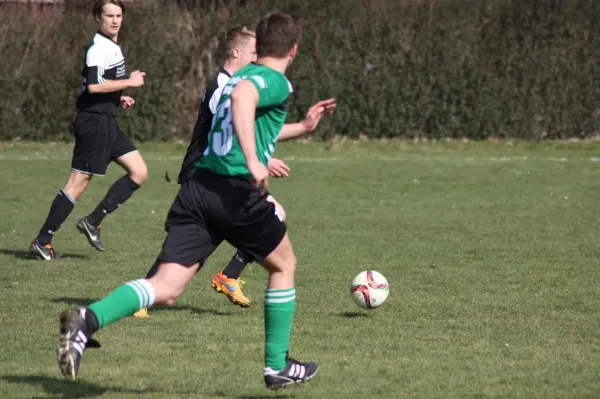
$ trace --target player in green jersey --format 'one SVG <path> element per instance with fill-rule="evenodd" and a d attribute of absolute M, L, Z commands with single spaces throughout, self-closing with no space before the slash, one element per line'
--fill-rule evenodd
<path fill-rule="evenodd" d="M 85 308 L 65 310 L 60 317 L 60 336 L 57 354 L 58 364 L 64 375 L 73 379 L 77 377 L 81 358 L 86 348 L 100 346 L 91 336 L 100 328 L 132 314 L 141 308 L 155 305 L 172 305 L 196 273 L 200 265 L 224 240 L 249 254 L 268 270 L 269 278 L 265 296 L 265 363 L 263 374 L 267 388 L 276 389 L 308 380 L 317 373 L 319 366 L 313 362 L 299 362 L 287 356 L 296 298 L 295 283 L 296 258 L 286 228 L 274 204 L 267 200 L 268 175 L 267 162 L 274 151 L 285 120 L 286 102 L 292 88 L 284 73 L 297 54 L 300 37 L 300 27 L 295 17 L 287 14 L 275 13 L 262 18 L 256 27 L 258 62 L 237 72 L 222 94 L 209 137 L 208 153 L 198 162 L 196 176 L 182 185 L 168 214 L 165 225 L 168 233 L 158 258 L 158 272 L 151 278 L 131 281 L 117 288 L 105 298 Z M 327 113 L 325 105 L 319 112 Z"/>

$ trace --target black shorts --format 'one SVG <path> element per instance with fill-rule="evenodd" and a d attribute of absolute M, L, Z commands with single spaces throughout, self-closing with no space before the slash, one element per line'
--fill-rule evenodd
<path fill-rule="evenodd" d="M 201 170 L 196 173 L 194 178 L 183 183 L 168 213 L 165 228 L 168 233 L 157 260 L 164 262 L 171 262 L 189 266 L 204 260 L 225 240 L 233 246 L 260 261 L 270 254 L 281 242 L 286 232 L 286 225 L 276 213 L 274 204 L 267 201 L 267 194 L 262 194 L 247 179 L 223 176 Z"/>
<path fill-rule="evenodd" d="M 84 173 L 100 176 L 104 176 L 109 163 L 116 160 L 124 155 L 137 150 L 128 137 L 122 131 L 118 126 L 115 117 L 105 114 L 101 114 L 86 112 L 79 112 L 75 120 L 74 126 L 75 132 L 75 144 L 72 161 L 72 169 Z"/>

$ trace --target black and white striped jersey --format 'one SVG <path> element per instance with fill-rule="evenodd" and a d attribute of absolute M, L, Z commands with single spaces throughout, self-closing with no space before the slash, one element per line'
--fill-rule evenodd
<path fill-rule="evenodd" d="M 223 68 L 221 68 L 218 74 L 211 79 L 204 92 L 199 111 L 198 120 L 196 125 L 204 131 L 206 136 L 208 136 L 212 122 L 213 117 L 220 99 L 223 90 L 226 84 L 232 76 Z"/>
<path fill-rule="evenodd" d="M 208 135 L 210 132 L 213 118 L 223 90 L 231 76 L 224 68 L 221 68 L 218 74 L 212 78 L 204 92 L 197 121 L 194 128 L 193 137 L 198 143 L 199 147 L 203 151 L 206 147 L 208 143 Z"/>
<path fill-rule="evenodd" d="M 178 183 L 181 184 L 186 180 L 193 177 L 195 170 L 195 164 L 201 157 L 208 144 L 208 135 L 210 132 L 213 118 L 223 90 L 231 75 L 222 67 L 218 74 L 213 77 L 209 82 L 204 92 L 200 106 L 196 123 L 193 131 L 192 138 L 185 155 L 181 171 L 178 178 Z"/>
<path fill-rule="evenodd" d="M 88 85 L 102 83 L 106 80 L 119 80 L 127 78 L 126 73 L 125 61 L 120 46 L 106 35 L 99 31 L 94 37 L 91 44 L 86 51 L 85 64 L 81 74 L 83 77 L 83 82 L 82 91 L 77 100 L 77 110 L 105 114 L 116 116 L 120 103 L 121 91 L 106 93 L 97 93 L 93 94 L 88 92 Z"/>

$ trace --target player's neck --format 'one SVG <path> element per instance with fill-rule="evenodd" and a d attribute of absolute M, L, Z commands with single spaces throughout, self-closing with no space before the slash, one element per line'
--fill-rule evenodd
<path fill-rule="evenodd" d="M 100 30 L 101 33 L 112 40 L 112 41 L 117 42 L 118 38 L 118 33 L 113 35 L 106 32 L 102 30 Z"/>
<path fill-rule="evenodd" d="M 256 63 L 262 65 L 266 66 L 283 74 L 285 74 L 286 69 L 289 65 L 289 59 L 287 58 L 262 57 L 261 57 L 257 59 Z"/>
<path fill-rule="evenodd" d="M 233 59 L 229 59 L 224 62 L 223 67 L 224 70 L 229 73 L 230 76 L 232 76 L 240 69 L 241 69 L 237 64 L 237 62 Z"/>

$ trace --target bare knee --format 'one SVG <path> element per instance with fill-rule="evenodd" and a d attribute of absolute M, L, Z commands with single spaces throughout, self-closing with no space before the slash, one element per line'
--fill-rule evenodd
<path fill-rule="evenodd" d="M 154 290 L 155 296 L 154 303 L 158 305 L 165 305 L 172 306 L 181 295 L 189 282 L 193 278 L 199 267 L 199 262 L 191 266 L 186 266 L 175 263 L 166 262 L 158 265 L 158 269 L 155 275 L 148 279 Z"/>
<path fill-rule="evenodd" d="M 155 292 L 155 305 L 165 305 L 170 306 L 174 305 L 183 292 L 183 287 L 176 287 L 160 278 L 154 276 L 148 280 L 154 288 Z"/>
<path fill-rule="evenodd" d="M 279 263 L 276 267 L 277 268 L 282 272 L 287 273 L 295 273 L 296 269 L 296 265 L 297 259 L 295 253 L 292 251 L 291 253 L 286 255 Z"/>
<path fill-rule="evenodd" d="M 296 270 L 297 259 L 292 246 L 286 233 L 286 235 L 277 248 L 265 259 L 265 265 L 270 272 L 275 272 L 294 275 Z"/>
<path fill-rule="evenodd" d="M 76 200 L 79 199 L 86 189 L 90 181 L 92 176 L 88 174 L 84 174 L 76 171 L 72 171 L 68 179 L 66 184 L 63 189 L 69 196 Z"/>
<path fill-rule="evenodd" d="M 141 186 L 145 183 L 148 178 L 148 171 L 147 166 L 141 154 L 137 151 L 134 151 L 119 158 L 116 162 L 120 165 L 126 170 L 129 177 L 137 184 Z"/>
<path fill-rule="evenodd" d="M 131 169 L 128 173 L 130 178 L 137 184 L 141 186 L 142 185 L 147 181 L 148 177 L 148 170 L 146 164 L 142 162 L 142 163 Z"/>

